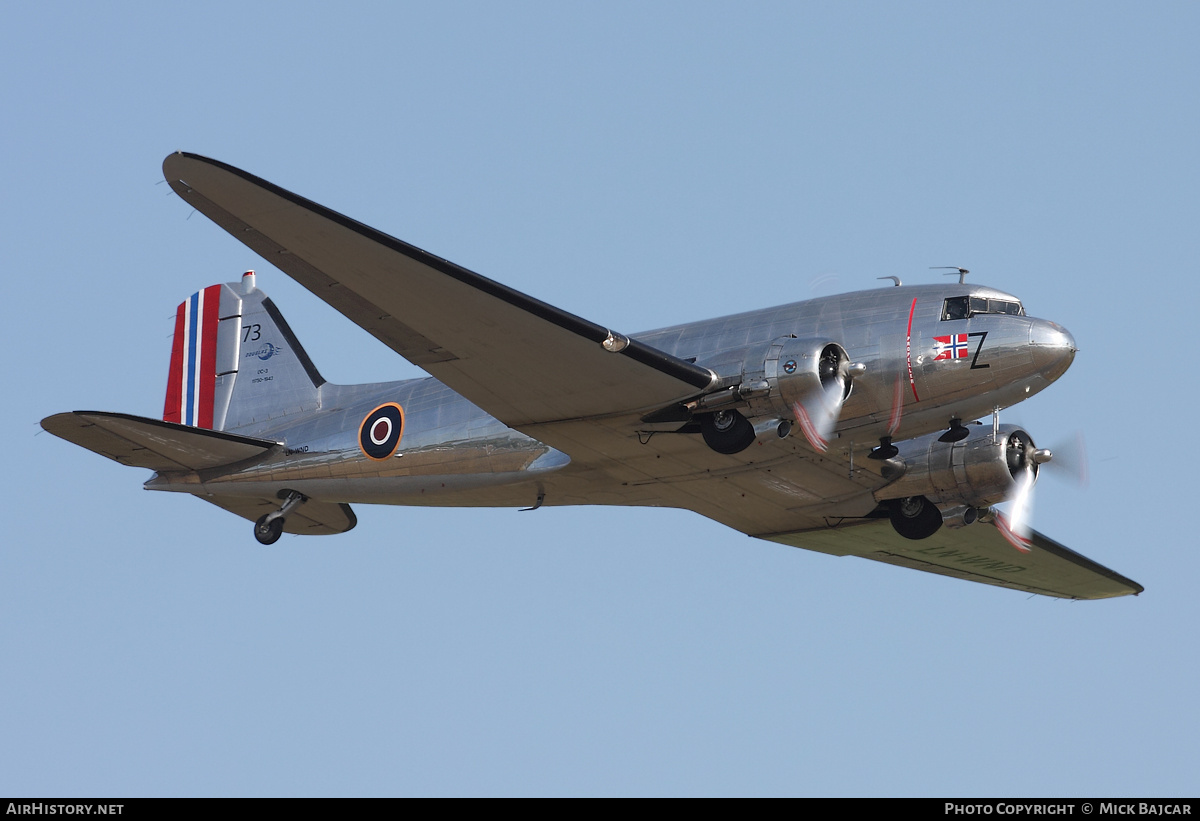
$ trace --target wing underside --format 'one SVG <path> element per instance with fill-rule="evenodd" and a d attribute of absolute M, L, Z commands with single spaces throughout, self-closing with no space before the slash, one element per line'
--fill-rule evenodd
<path fill-rule="evenodd" d="M 1098 599 L 1141 593 L 1144 588 L 1135 582 L 1083 556 L 1034 530 L 1029 552 L 1021 552 L 1012 547 L 995 527 L 983 522 L 959 529 L 943 528 L 927 539 L 909 540 L 898 535 L 885 518 L 859 525 L 805 532 L 765 535 L 759 538 L 836 555 L 852 555 L 928 572 L 1052 597 L 1074 599 Z"/>
<path fill-rule="evenodd" d="M 535 299 L 419 249 L 233 167 L 195 155 L 175 153 L 164 160 L 164 175 L 181 198 L 388 346 L 512 428 L 559 420 L 602 416 L 660 407 L 701 392 L 714 382 L 711 372 Z"/>

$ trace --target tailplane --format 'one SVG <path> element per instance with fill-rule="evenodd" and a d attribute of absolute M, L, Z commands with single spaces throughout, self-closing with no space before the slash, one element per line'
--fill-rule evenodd
<path fill-rule="evenodd" d="M 194 294 L 178 307 L 164 410 L 163 421 L 216 430 L 230 430 L 263 426 L 272 419 L 318 408 L 320 403 L 319 387 L 325 382 L 273 303 L 256 286 L 255 273 L 248 270 L 240 282 L 210 286 Z"/>

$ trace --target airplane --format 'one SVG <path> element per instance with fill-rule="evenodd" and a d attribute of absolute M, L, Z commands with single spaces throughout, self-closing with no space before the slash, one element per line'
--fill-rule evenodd
<path fill-rule="evenodd" d="M 886 286 L 628 335 L 573 315 L 399 240 L 223 162 L 179 151 L 163 161 L 164 178 L 184 201 L 430 376 L 379 384 L 339 385 L 326 382 L 251 270 L 237 282 L 207 286 L 177 307 L 163 419 L 92 410 L 61 413 L 42 420 L 44 430 L 121 463 L 153 471 L 147 489 L 188 493 L 249 520 L 259 543 L 272 545 L 283 533 L 321 535 L 347 532 L 358 523 L 350 503 L 523 508 L 566 505 L 660 506 L 691 510 L 754 538 L 838 556 L 854 556 L 1050 597 L 1092 599 L 1142 593 L 1144 587 L 1028 527 L 1027 505 L 1040 468 L 1053 457 L 1019 427 L 999 423 L 999 412 L 1043 390 L 1067 371 L 1078 349 L 1072 335 L 1056 322 L 1029 317 L 1018 297 L 983 285 L 959 282 Z"/>

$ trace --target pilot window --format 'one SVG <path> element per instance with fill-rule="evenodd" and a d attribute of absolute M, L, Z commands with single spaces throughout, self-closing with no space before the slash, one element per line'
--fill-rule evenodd
<path fill-rule="evenodd" d="M 1026 315 L 1020 302 L 1016 301 L 963 296 L 945 299 L 941 320 L 945 321 L 963 319 L 982 314 L 998 314 L 1020 316 Z"/>
<path fill-rule="evenodd" d="M 968 318 L 969 310 L 969 301 L 968 297 L 957 297 L 945 299 L 942 317 L 942 321 L 951 320 L 955 320 Z"/>

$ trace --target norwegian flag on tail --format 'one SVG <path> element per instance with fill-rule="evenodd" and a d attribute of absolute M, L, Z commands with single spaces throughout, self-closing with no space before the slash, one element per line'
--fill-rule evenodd
<path fill-rule="evenodd" d="M 952 335 L 934 337 L 936 355 L 934 361 L 942 360 L 967 358 L 969 356 L 968 335 L 964 333 Z"/>
<path fill-rule="evenodd" d="M 221 285 L 214 285 L 194 294 L 178 307 L 163 419 L 165 421 L 211 429 L 213 425 L 214 395 L 216 368 L 217 335 L 220 307 Z"/>

